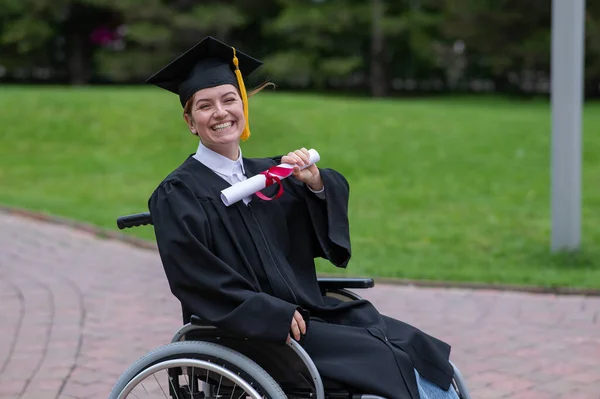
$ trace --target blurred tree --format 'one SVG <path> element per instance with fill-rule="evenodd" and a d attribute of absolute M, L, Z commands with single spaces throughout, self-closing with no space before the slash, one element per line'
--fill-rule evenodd
<path fill-rule="evenodd" d="M 534 91 L 536 85 L 548 81 L 551 39 L 551 0 L 531 0 L 527 1 L 513 0 L 445 0 L 443 30 L 446 39 L 452 42 L 459 41 L 463 43 L 469 64 L 467 69 L 470 76 L 486 76 L 494 80 L 497 88 L 504 91 Z"/>
<path fill-rule="evenodd" d="M 369 4 L 359 0 L 314 1 L 296 0 L 274 0 L 280 11 L 277 15 L 267 20 L 264 26 L 264 33 L 271 44 L 271 50 L 265 60 L 265 69 L 273 79 L 279 82 L 299 87 L 313 86 L 320 88 L 339 85 L 364 67 L 365 51 L 368 44 L 369 19 Z"/>
<path fill-rule="evenodd" d="M 139 82 L 206 35 L 212 35 L 264 60 L 266 64 L 253 79 L 269 79 L 283 86 L 313 89 L 361 89 L 377 97 L 387 96 L 392 89 L 410 91 L 469 90 L 477 79 L 490 81 L 498 91 L 535 92 L 547 90 L 549 81 L 551 3 L 547 0 L 201 0 L 0 0 L 0 78 L 4 70 L 24 80 L 45 79 L 81 84 L 92 81 Z M 588 92 L 600 93 L 600 2 L 588 1 L 586 21 L 586 81 Z"/>
<path fill-rule="evenodd" d="M 600 1 L 586 1 L 586 45 L 585 70 L 585 84 L 587 95 L 600 95 Z"/>
<path fill-rule="evenodd" d="M 324 0 L 309 2 L 302 0 L 277 0 L 281 11 L 265 25 L 265 31 L 274 49 L 266 67 L 275 78 L 297 86 L 314 86 L 324 88 L 328 86 L 350 86 L 367 84 L 372 95 L 378 97 L 387 95 L 390 88 L 390 76 L 416 74 L 424 68 L 429 72 L 435 69 L 435 37 L 440 12 L 434 0 L 403 0 L 399 1 L 381 0 L 372 0 L 368 3 L 358 0 Z"/>
<path fill-rule="evenodd" d="M 87 83 L 93 74 L 93 64 L 96 51 L 101 48 L 123 49 L 117 45 L 123 43 L 122 32 L 118 28 L 129 22 L 128 41 L 143 44 L 153 43 L 163 40 L 169 36 L 169 29 L 161 29 L 160 23 L 169 16 L 168 10 L 160 0 L 18 0 L 0 0 L 0 13 L 3 23 L 0 29 L 0 44 L 7 53 L 30 61 L 29 65 L 22 63 L 18 66 L 54 67 L 56 71 L 65 70 L 69 81 L 74 84 Z M 127 56 L 136 58 L 133 52 Z"/>
<path fill-rule="evenodd" d="M 246 26 L 249 22 L 247 15 L 252 6 L 250 2 L 226 0 L 206 0 L 201 2 L 192 0 L 161 1 L 154 0 L 154 7 L 147 9 L 145 14 L 139 11 L 139 7 L 148 8 L 148 2 L 129 7 L 122 7 L 121 12 L 126 28 L 125 40 L 127 52 L 117 51 L 111 48 L 104 48 L 97 52 L 96 58 L 99 73 L 113 81 L 140 81 L 198 42 L 200 38 L 209 35 L 238 47 L 248 49 L 233 37 L 240 37 L 233 34 Z"/>
<path fill-rule="evenodd" d="M 504 92 L 524 93 L 549 91 L 551 35 L 552 2 L 548 0 L 445 0 L 443 4 L 444 13 L 443 34 L 447 41 L 464 41 L 468 62 L 467 76 L 486 76 L 494 80 L 497 90 Z M 600 2 L 586 1 L 586 81 L 599 83 L 600 71 L 600 48 L 598 39 L 600 35 Z M 598 86 L 594 91 L 598 94 Z"/>
<path fill-rule="evenodd" d="M 440 40 L 441 10 L 438 0 L 412 0 L 392 1 L 388 0 L 382 22 L 386 43 L 386 63 L 390 72 L 390 76 L 404 80 L 415 81 L 434 78 L 442 75 L 443 70 L 438 61 L 439 44 Z"/>
<path fill-rule="evenodd" d="M 371 72 L 370 89 L 372 97 L 382 97 L 386 96 L 389 88 L 388 79 L 386 72 L 385 45 L 385 33 L 383 27 L 385 8 L 383 0 L 371 0 L 371 13 L 372 17 L 371 26 Z"/>

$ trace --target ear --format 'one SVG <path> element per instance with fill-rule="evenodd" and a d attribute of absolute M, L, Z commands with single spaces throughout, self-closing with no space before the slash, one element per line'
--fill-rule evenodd
<path fill-rule="evenodd" d="M 190 131 L 193 135 L 198 135 L 193 118 L 191 116 L 184 112 L 183 116 L 186 123 L 187 124 Z"/>

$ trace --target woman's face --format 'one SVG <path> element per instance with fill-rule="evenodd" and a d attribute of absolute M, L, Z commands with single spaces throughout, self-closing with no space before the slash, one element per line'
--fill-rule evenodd
<path fill-rule="evenodd" d="M 198 135 L 205 146 L 209 147 L 218 147 L 229 144 L 233 144 L 238 145 L 240 137 L 244 129 L 246 123 L 243 111 L 243 103 L 236 87 L 229 84 L 199 90 L 192 98 L 191 115 L 185 114 L 185 118 L 192 133 Z"/>

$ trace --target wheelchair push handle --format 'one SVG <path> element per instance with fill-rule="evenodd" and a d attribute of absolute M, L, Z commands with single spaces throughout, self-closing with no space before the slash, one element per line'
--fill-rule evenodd
<path fill-rule="evenodd" d="M 152 225 L 152 220 L 151 216 L 149 212 L 142 213 L 134 214 L 122 216 L 117 219 L 117 225 L 120 230 L 133 227 L 147 225 Z"/>

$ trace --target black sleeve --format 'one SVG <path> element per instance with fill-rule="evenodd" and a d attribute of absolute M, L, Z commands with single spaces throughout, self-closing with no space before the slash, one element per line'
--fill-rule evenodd
<path fill-rule="evenodd" d="M 172 292 L 188 310 L 218 327 L 244 337 L 284 343 L 290 330 L 291 321 L 297 306 L 272 296 L 256 291 L 250 283 L 233 268 L 219 259 L 210 251 L 211 231 L 207 217 L 201 203 L 186 184 L 176 180 L 163 183 L 153 194 L 149 201 L 149 208 L 152 215 L 158 248 L 169 284 Z"/>
<path fill-rule="evenodd" d="M 336 266 L 345 268 L 351 256 L 351 250 L 348 215 L 349 185 L 343 175 L 333 169 L 319 168 L 324 183 L 326 200 L 320 199 L 305 186 L 305 199 L 318 243 L 314 256 L 327 259 Z"/>

